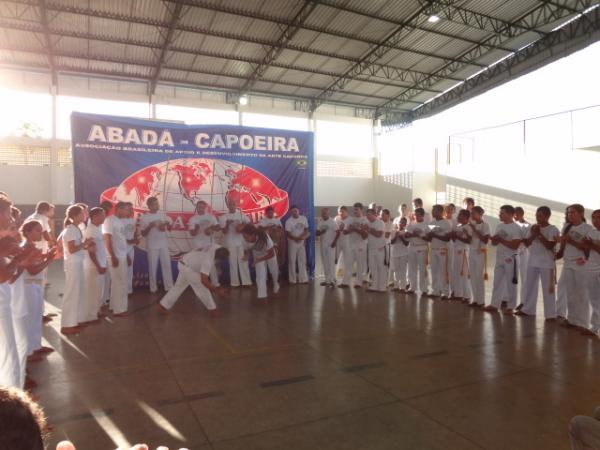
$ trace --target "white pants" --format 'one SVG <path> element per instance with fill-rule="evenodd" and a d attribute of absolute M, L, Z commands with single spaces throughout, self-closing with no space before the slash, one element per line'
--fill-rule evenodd
<path fill-rule="evenodd" d="M 368 254 L 369 266 L 371 277 L 371 281 L 370 288 L 378 291 L 386 291 L 388 271 L 385 265 L 385 247 L 382 248 L 369 248 Z"/>
<path fill-rule="evenodd" d="M 344 271 L 342 284 L 349 285 L 351 281 L 355 264 L 356 264 L 356 284 L 361 286 L 365 278 L 367 267 L 367 250 L 364 246 L 356 247 L 349 247 L 344 252 Z"/>
<path fill-rule="evenodd" d="M 563 269 L 557 283 L 556 292 L 557 290 L 557 303 L 556 307 L 557 311 L 557 316 L 564 318 L 566 318 L 567 312 L 567 296 L 565 280 L 565 273 L 564 269 Z"/>
<path fill-rule="evenodd" d="M 535 315 L 537 307 L 538 289 L 541 280 L 545 319 L 556 318 L 556 299 L 554 281 L 554 268 L 543 268 L 528 266 L 525 278 L 525 294 L 523 303 L 524 305 L 522 311 L 529 315 Z"/>
<path fill-rule="evenodd" d="M 19 380 L 18 378 L 19 387 L 23 388 L 25 381 L 26 367 L 27 361 L 29 342 L 28 336 L 29 332 L 29 314 L 21 317 L 13 317 L 13 322 L 17 352 L 19 363 Z"/>
<path fill-rule="evenodd" d="M 131 265 L 127 266 L 127 290 L 128 294 L 134 293 L 133 292 L 133 277 L 134 273 L 133 271 L 134 267 L 134 263 L 135 249 L 133 246 L 128 252 L 129 259 L 131 263 Z"/>
<path fill-rule="evenodd" d="M 497 308 L 501 307 L 501 302 L 506 301 L 509 308 L 515 308 L 517 305 L 517 284 L 513 284 L 515 265 L 519 255 L 514 255 L 511 257 L 497 259 L 494 270 L 493 291 L 492 289 L 491 305 Z"/>
<path fill-rule="evenodd" d="M 168 291 L 173 285 L 172 269 L 171 264 L 171 259 L 168 247 L 165 247 L 157 249 L 148 249 L 147 253 L 149 269 L 149 278 L 150 292 L 157 292 L 157 277 L 158 263 L 160 262 L 163 285 L 164 289 Z"/>
<path fill-rule="evenodd" d="M 248 286 L 252 284 L 249 270 L 248 261 L 243 259 L 244 255 L 244 248 L 241 246 L 228 246 L 229 255 L 230 285 L 236 287 L 240 285 L 240 276 L 241 278 L 241 285 Z"/>
<path fill-rule="evenodd" d="M 410 282 L 410 289 L 416 292 L 418 289 L 422 293 L 427 293 L 428 289 L 427 258 L 428 247 L 409 247 L 408 274 Z"/>
<path fill-rule="evenodd" d="M 85 280 L 86 302 L 86 321 L 93 321 L 98 319 L 98 313 L 103 302 L 103 298 L 105 282 L 105 274 L 100 274 L 95 266 L 85 268 Z"/>
<path fill-rule="evenodd" d="M 585 416 L 581 415 L 573 417 L 570 422 L 569 429 L 569 435 L 571 446 L 571 450 L 596 450 L 600 449 L 600 407 L 594 411 L 594 417 Z"/>
<path fill-rule="evenodd" d="M 470 283 L 473 302 L 481 305 L 485 303 L 485 275 L 487 268 L 485 267 L 487 262 L 487 249 L 470 249 L 469 254 L 469 263 Z"/>
<path fill-rule="evenodd" d="M 586 288 L 586 272 L 581 268 L 563 267 L 563 272 L 566 296 L 567 300 L 567 319 L 569 323 L 581 327 L 588 328 L 590 319 L 589 308 L 590 306 Z"/>
<path fill-rule="evenodd" d="M 335 255 L 336 249 L 331 247 L 331 245 L 325 245 L 321 242 L 320 248 L 321 252 L 321 256 L 324 274 L 324 281 L 328 283 L 336 283 L 335 262 Z"/>
<path fill-rule="evenodd" d="M 409 256 L 407 252 L 407 254 L 399 256 L 391 256 L 391 272 L 393 277 L 392 279 L 396 288 L 405 289 L 407 282 L 407 273 Z"/>
<path fill-rule="evenodd" d="M 0 283 L 0 385 L 20 388 L 19 381 L 19 375 L 20 371 L 13 322 L 11 299 L 11 290 L 8 283 Z"/>
<path fill-rule="evenodd" d="M 128 274 L 127 257 L 118 258 L 118 265 L 115 269 L 112 265 L 109 257 L 108 265 L 111 279 L 110 306 L 114 314 L 120 314 L 126 312 L 128 308 Z"/>
<path fill-rule="evenodd" d="M 519 252 L 519 267 L 518 265 L 519 273 L 519 304 L 524 304 L 526 299 L 526 290 L 527 284 L 526 284 L 528 269 L 529 253 L 529 249 L 524 249 Z"/>
<path fill-rule="evenodd" d="M 266 261 L 262 261 L 255 266 L 256 279 L 256 283 L 258 291 L 257 297 L 260 299 L 267 297 L 267 271 L 270 273 L 273 280 L 274 293 L 279 292 L 279 284 L 278 279 L 279 273 L 279 269 L 276 256 L 274 256 Z"/>
<path fill-rule="evenodd" d="M 43 279 L 38 282 L 29 282 L 25 281 L 24 288 L 24 295 L 29 304 L 28 339 L 28 356 L 42 347 L 42 325 L 44 306 L 44 302 L 43 295 L 44 291 L 43 284 Z"/>
<path fill-rule="evenodd" d="M 220 286 L 218 270 L 215 264 L 214 263 L 211 269 L 209 277 L 211 282 L 212 285 L 213 283 L 213 286 L 218 287 Z"/>
<path fill-rule="evenodd" d="M 452 269 L 451 280 L 452 291 L 454 296 L 460 298 L 471 298 L 469 278 L 470 274 L 469 268 L 468 249 L 459 249 L 455 248 L 453 251 L 453 264 L 451 265 Z"/>
<path fill-rule="evenodd" d="M 107 270 L 106 274 L 105 272 L 104 285 L 103 289 L 102 298 L 103 302 L 107 302 L 110 301 L 110 289 L 111 283 L 110 270 Z M 106 262 L 109 266 L 110 262 L 110 261 Z"/>
<path fill-rule="evenodd" d="M 591 325 L 591 329 L 597 334 L 600 330 L 600 272 L 586 272 L 586 280 L 587 296 L 592 310 Z"/>
<path fill-rule="evenodd" d="M 201 275 L 180 262 L 178 265 L 179 273 L 176 281 L 174 285 L 161 300 L 160 303 L 165 309 L 171 309 L 175 304 L 188 286 L 191 286 L 198 299 L 203 303 L 208 310 L 215 310 L 216 306 L 211 293 L 201 282 Z"/>
<path fill-rule="evenodd" d="M 448 249 L 431 249 L 430 254 L 430 262 L 432 291 L 436 295 L 449 296 L 449 266 Z"/>
<path fill-rule="evenodd" d="M 64 261 L 65 277 L 65 282 L 62 306 L 61 328 L 74 327 L 85 321 L 84 294 L 84 278 L 83 261 L 70 259 Z"/>
<path fill-rule="evenodd" d="M 288 277 L 290 283 L 295 283 L 297 282 L 304 283 L 308 282 L 308 278 L 306 264 L 306 254 L 305 241 L 297 242 L 288 239 Z"/>
<path fill-rule="evenodd" d="M 340 273 L 341 270 L 342 276 L 345 271 L 345 265 L 344 261 L 345 255 L 348 250 L 347 249 L 347 244 L 340 244 L 340 242 L 338 239 L 338 243 L 335 250 L 335 255 L 337 262 L 336 271 L 336 275 Z"/>

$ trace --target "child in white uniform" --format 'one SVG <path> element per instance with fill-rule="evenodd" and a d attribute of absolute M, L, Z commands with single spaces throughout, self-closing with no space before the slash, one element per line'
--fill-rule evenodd
<path fill-rule="evenodd" d="M 86 322 L 93 323 L 98 321 L 101 305 L 102 307 L 106 273 L 108 270 L 108 262 L 102 232 L 102 228 L 105 218 L 105 214 L 102 208 L 97 207 L 91 209 L 89 212 L 90 217 L 88 225 L 84 233 L 84 238 L 90 242 L 84 262 L 85 281 L 86 291 Z"/>
<path fill-rule="evenodd" d="M 487 279 L 487 246 L 490 236 L 490 228 L 488 223 L 483 220 L 484 210 L 478 206 L 471 207 L 471 220 L 469 224 L 471 240 L 469 252 L 469 265 L 470 283 L 472 295 L 472 301 L 468 306 L 475 307 L 483 307 L 485 303 L 485 282 Z"/>
<path fill-rule="evenodd" d="M 80 326 L 85 320 L 87 311 L 85 305 L 84 289 L 85 285 L 83 264 L 84 260 L 84 252 L 87 248 L 87 244 L 83 239 L 83 235 L 79 226 L 83 223 L 84 217 L 84 212 L 81 207 L 74 205 L 67 209 L 67 215 L 61 236 L 63 248 L 65 277 L 65 286 L 63 298 L 61 325 L 61 333 L 66 334 L 73 334 L 82 331 Z"/>
<path fill-rule="evenodd" d="M 285 224 L 285 229 L 288 240 L 288 279 L 291 284 L 299 283 L 308 284 L 308 277 L 306 263 L 306 251 L 305 242 L 309 235 L 308 222 L 305 216 L 300 215 L 299 210 L 295 205 L 290 208 L 291 217 L 288 218 Z"/>
<path fill-rule="evenodd" d="M 488 312 L 496 312 L 506 302 L 505 314 L 512 314 L 514 309 L 517 305 L 518 263 L 518 249 L 521 244 L 522 238 L 521 227 L 514 222 L 514 208 L 510 205 L 503 205 L 500 209 L 499 216 L 501 223 L 497 225 L 494 234 L 491 238 L 492 245 L 497 247 L 491 303 L 483 309 Z"/>
<path fill-rule="evenodd" d="M 536 210 L 536 224 L 528 228 L 524 243 L 529 249 L 529 254 L 527 260 L 527 272 L 525 278 L 525 295 L 523 308 L 516 313 L 520 315 L 536 315 L 538 292 L 538 288 L 541 280 L 545 320 L 556 320 L 556 307 L 555 284 L 556 277 L 555 258 L 555 251 L 556 241 L 560 233 L 556 227 L 548 223 L 551 215 L 551 209 L 543 205 Z"/>
<path fill-rule="evenodd" d="M 519 293 L 519 305 L 516 310 L 520 310 L 523 306 L 526 298 L 525 288 L 526 290 L 526 280 L 529 255 L 529 249 L 524 242 L 528 237 L 531 224 L 524 219 L 524 211 L 522 207 L 517 206 L 515 209 L 515 214 L 514 221 L 521 227 L 522 233 L 522 243 L 519 247 L 518 251 L 519 259 L 519 283 L 520 289 L 518 289 Z"/>
<path fill-rule="evenodd" d="M 348 251 L 348 235 L 344 234 L 343 232 L 346 225 L 346 220 L 348 217 L 348 210 L 346 206 L 340 206 L 338 209 L 338 213 L 334 219 L 337 225 L 339 232 L 338 240 L 336 247 L 336 254 L 335 258 L 337 262 L 336 275 L 343 277 L 344 271 L 344 258 Z"/>
<path fill-rule="evenodd" d="M 149 212 L 142 214 L 139 218 L 139 227 L 142 235 L 145 239 L 146 249 L 148 261 L 150 293 L 157 293 L 157 278 L 158 262 L 160 264 L 164 290 L 168 291 L 173 286 L 173 282 L 171 262 L 167 232 L 171 230 L 173 223 L 172 219 L 163 212 L 159 210 L 159 200 L 155 197 L 149 197 L 146 202 Z"/>
<path fill-rule="evenodd" d="M 109 269 L 111 282 L 110 295 L 110 307 L 113 311 L 113 314 L 118 317 L 126 316 L 128 307 L 128 268 L 129 258 L 128 254 L 129 248 L 127 241 L 126 226 L 123 220 L 127 218 L 129 213 L 127 203 L 119 201 L 115 207 L 115 214 L 108 217 L 104 221 L 102 230 L 106 249 L 109 259 Z"/>
<path fill-rule="evenodd" d="M 394 286 L 393 290 L 403 292 L 407 289 L 408 285 L 407 280 L 407 275 L 409 252 L 409 240 L 405 237 L 408 220 L 406 217 L 399 216 L 393 220 L 393 232 L 391 242 L 391 270 L 393 277 Z"/>
<path fill-rule="evenodd" d="M 361 288 L 366 275 L 367 265 L 367 235 L 368 221 L 362 214 L 363 206 L 360 202 L 353 205 L 353 216 L 349 216 L 343 221 L 344 225 L 342 233 L 347 236 L 348 240 L 344 260 L 344 273 L 342 282 L 339 287 L 348 287 L 351 281 L 354 269 L 356 264 L 356 273 L 355 288 Z"/>
<path fill-rule="evenodd" d="M 229 212 L 224 214 L 220 217 L 220 225 L 224 235 L 224 243 L 229 252 L 230 286 L 235 287 L 240 287 L 240 277 L 242 286 L 251 286 L 251 281 L 248 262 L 245 258 L 243 239 L 241 234 L 241 230 L 245 224 L 250 223 L 249 218 L 238 209 L 235 201 L 229 199 L 228 204 Z"/>
<path fill-rule="evenodd" d="M 444 209 L 442 205 L 434 205 L 432 209 L 432 215 L 434 219 L 430 224 L 431 230 L 429 234 L 430 242 L 430 260 L 432 296 L 439 297 L 443 300 L 448 299 L 450 294 L 450 261 L 448 256 L 449 252 L 449 243 L 452 233 L 452 227 L 451 222 L 443 218 L 444 213 Z"/>
<path fill-rule="evenodd" d="M 320 285 L 334 287 L 336 284 L 335 259 L 335 250 L 340 233 L 336 222 L 329 215 L 329 209 L 324 207 L 321 211 L 321 219 L 317 228 L 316 235 L 320 237 L 320 244 L 321 256 L 324 273 L 324 280 Z"/>
<path fill-rule="evenodd" d="M 425 213 L 422 208 L 417 208 L 414 212 L 414 216 L 415 220 L 408 225 L 405 237 L 409 239 L 409 251 L 408 272 L 410 284 L 410 289 L 406 292 L 413 293 L 419 291 L 423 294 L 428 294 L 428 280 L 427 265 L 428 259 L 429 225 L 424 221 Z"/>
<path fill-rule="evenodd" d="M 589 256 L 585 265 L 586 275 L 586 285 L 588 297 L 592 310 L 591 325 L 588 334 L 598 335 L 600 331 L 600 210 L 595 210 L 592 215 L 592 224 L 594 228 L 590 230 L 584 240 L 584 244 L 589 248 Z"/>
<path fill-rule="evenodd" d="M 377 217 L 377 212 L 373 209 L 367 209 L 366 216 L 368 223 L 368 234 L 367 243 L 369 267 L 371 275 L 371 283 L 368 290 L 376 292 L 385 292 L 387 283 L 388 273 L 385 264 L 385 254 L 386 240 L 384 235 L 385 229 L 384 222 Z"/>
<path fill-rule="evenodd" d="M 256 276 L 256 282 L 258 293 L 257 297 L 262 303 L 266 303 L 267 293 L 267 271 L 270 272 L 273 282 L 273 290 L 274 294 L 278 293 L 280 287 L 278 281 L 279 270 L 274 246 L 272 240 L 265 231 L 256 228 L 250 224 L 246 224 L 242 230 L 242 234 L 247 246 L 248 252 L 252 252 Z"/>
<path fill-rule="evenodd" d="M 585 244 L 584 239 L 594 228 L 583 221 L 585 208 L 579 204 L 573 204 L 568 207 L 568 221 L 570 225 L 569 231 L 561 237 L 561 241 L 565 242 L 563 271 L 561 276 L 563 277 L 567 303 L 567 319 L 565 325 L 576 327 L 583 331 L 588 329 L 589 325 L 589 301 L 586 289 L 586 272 L 585 267 L 587 245 Z"/>
<path fill-rule="evenodd" d="M 451 283 L 453 295 L 455 299 L 466 303 L 471 296 L 469 280 L 469 251 L 472 238 L 472 228 L 469 226 L 470 214 L 469 210 L 461 210 L 458 214 L 457 219 L 457 223 L 454 227 L 452 236 L 453 240 L 452 253 L 453 253 L 452 262 L 452 272 Z"/>

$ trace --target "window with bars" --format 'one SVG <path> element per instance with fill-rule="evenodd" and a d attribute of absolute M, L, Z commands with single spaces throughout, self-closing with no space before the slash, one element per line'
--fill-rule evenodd
<path fill-rule="evenodd" d="M 332 177 L 355 178 L 373 178 L 373 166 L 371 160 L 357 161 L 344 161 L 322 160 L 317 160 L 316 167 L 316 177 Z"/>
<path fill-rule="evenodd" d="M 51 162 L 50 146 L 30 146 L 8 145 L 0 145 L 0 165 L 21 166 L 49 166 Z"/>
<path fill-rule="evenodd" d="M 412 189 L 413 185 L 413 172 L 406 172 L 404 173 L 397 173 L 382 175 L 381 177 L 383 181 L 392 184 L 409 189 Z"/>

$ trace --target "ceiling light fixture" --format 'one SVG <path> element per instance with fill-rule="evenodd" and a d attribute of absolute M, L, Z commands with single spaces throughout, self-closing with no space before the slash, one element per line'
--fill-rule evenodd
<path fill-rule="evenodd" d="M 440 19 L 440 17 L 434 14 L 433 14 L 428 18 L 428 22 L 433 23 L 435 23 L 439 21 Z"/>
<path fill-rule="evenodd" d="M 243 95 L 239 97 L 239 104 L 242 106 L 246 106 L 248 104 L 249 100 L 247 95 Z"/>

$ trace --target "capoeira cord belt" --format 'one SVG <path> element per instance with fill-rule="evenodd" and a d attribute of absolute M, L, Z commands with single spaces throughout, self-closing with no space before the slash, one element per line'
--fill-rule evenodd
<path fill-rule="evenodd" d="M 512 283 L 516 285 L 517 283 L 518 285 L 518 275 L 517 258 L 517 254 L 513 254 L 512 256 L 513 262 L 513 274 Z"/>
<path fill-rule="evenodd" d="M 464 250 L 460 250 L 456 253 L 462 254 L 461 268 L 460 275 L 461 277 L 465 276 L 465 270 L 467 263 L 467 255 L 466 250 L 462 249 Z M 470 278 L 470 274 L 468 272 L 467 274 L 467 278 Z"/>

